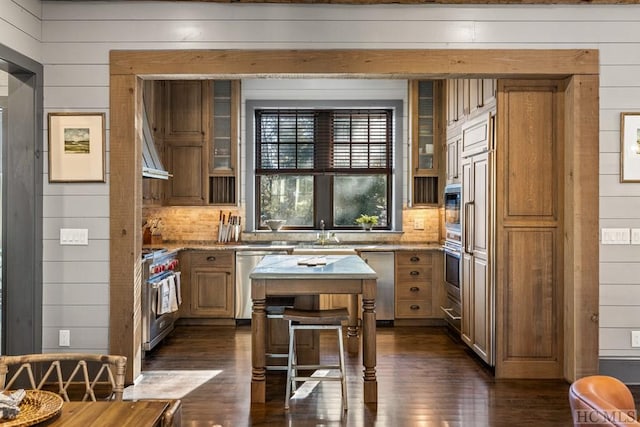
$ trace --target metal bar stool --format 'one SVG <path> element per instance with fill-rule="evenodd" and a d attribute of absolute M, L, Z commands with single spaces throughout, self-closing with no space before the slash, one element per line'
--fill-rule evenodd
<path fill-rule="evenodd" d="M 289 409 L 289 402 L 292 393 L 296 392 L 296 381 L 340 381 L 342 388 L 342 406 L 344 411 L 348 410 L 347 399 L 347 389 L 342 328 L 341 322 L 348 319 L 348 310 L 344 308 L 325 310 L 301 310 L 286 308 L 283 313 L 283 319 L 289 320 L 289 348 L 285 405 L 285 409 Z M 324 330 L 331 329 L 337 331 L 339 350 L 339 365 L 301 365 L 297 363 L 295 336 L 295 330 Z M 339 376 L 329 376 L 307 377 L 298 375 L 298 369 L 302 370 L 331 369 L 339 369 Z"/>
<path fill-rule="evenodd" d="M 282 319 L 285 308 L 290 308 L 294 307 L 295 297 L 268 297 L 267 302 L 266 313 L 267 319 Z M 266 353 L 267 363 L 264 369 L 271 370 L 279 370 L 283 371 L 288 369 L 286 364 L 277 364 L 275 360 L 288 358 L 288 353 Z"/>

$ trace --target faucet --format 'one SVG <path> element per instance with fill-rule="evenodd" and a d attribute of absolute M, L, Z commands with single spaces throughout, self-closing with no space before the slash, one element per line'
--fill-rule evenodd
<path fill-rule="evenodd" d="M 339 243 L 339 240 L 335 233 L 336 232 L 329 232 L 325 231 L 325 224 L 324 220 L 320 220 L 320 225 L 321 231 L 317 235 L 316 243 L 319 243 L 320 245 L 324 245 L 330 241 L 332 239 L 335 243 Z"/>

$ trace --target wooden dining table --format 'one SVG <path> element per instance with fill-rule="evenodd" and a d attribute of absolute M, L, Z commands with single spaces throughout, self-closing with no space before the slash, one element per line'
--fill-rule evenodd
<path fill-rule="evenodd" d="M 138 401 L 126 401 L 68 402 L 63 403 L 61 411 L 57 416 L 38 424 L 38 426 L 91 427 L 131 426 L 136 427 L 162 427 L 162 418 L 166 410 L 174 403 L 170 400 L 140 400 Z"/>
<path fill-rule="evenodd" d="M 265 348 L 267 328 L 267 297 L 288 296 L 304 296 L 326 294 L 349 294 L 349 319 L 347 329 L 347 349 L 349 353 L 357 353 L 359 336 L 362 338 L 363 386 L 364 403 L 377 403 L 376 350 L 376 326 L 375 305 L 377 281 L 377 273 L 357 255 L 328 255 L 319 257 L 314 255 L 266 255 L 250 274 L 253 306 L 252 319 L 252 358 L 251 403 L 264 403 L 266 391 L 266 352 Z M 362 331 L 358 330 L 358 295 L 362 295 Z"/>

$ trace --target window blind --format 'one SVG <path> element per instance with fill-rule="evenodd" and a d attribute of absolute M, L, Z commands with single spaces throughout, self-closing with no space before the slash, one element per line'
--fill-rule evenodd
<path fill-rule="evenodd" d="M 384 109 L 362 110 L 256 110 L 256 172 L 265 174 L 272 173 L 339 173 L 388 173 L 392 167 L 392 110 Z"/>

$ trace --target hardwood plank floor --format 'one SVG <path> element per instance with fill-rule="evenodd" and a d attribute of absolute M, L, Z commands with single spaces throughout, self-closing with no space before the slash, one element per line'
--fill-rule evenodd
<path fill-rule="evenodd" d="M 191 427 L 202 426 L 414 426 L 572 426 L 572 421 L 568 398 L 569 383 L 557 380 L 495 380 L 492 373 L 461 342 L 453 340 L 442 327 L 379 327 L 377 333 L 377 367 L 379 399 L 378 405 L 364 405 L 362 395 L 362 368 L 360 357 L 346 356 L 348 368 L 348 411 L 343 414 L 340 408 L 340 386 L 338 382 L 325 382 L 312 389 L 306 398 L 294 399 L 288 412 L 283 409 L 285 372 L 268 372 L 267 404 L 250 406 L 251 350 L 251 331 L 249 326 L 230 327 L 220 326 L 179 326 L 154 351 L 147 353 L 142 370 L 221 370 L 221 373 L 183 397 L 183 425 Z M 337 360 L 334 335 L 323 335 L 321 339 L 322 361 Z"/>

